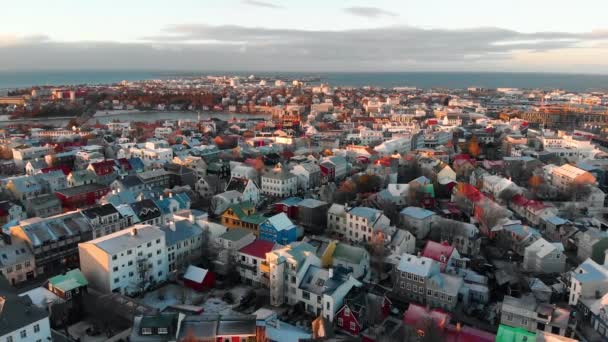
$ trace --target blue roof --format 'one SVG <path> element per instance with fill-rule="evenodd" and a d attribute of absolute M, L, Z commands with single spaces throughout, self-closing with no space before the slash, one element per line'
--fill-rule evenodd
<path fill-rule="evenodd" d="M 569 221 L 557 216 L 553 216 L 545 218 L 545 222 L 546 221 L 554 225 L 558 226 L 569 222 Z"/>
<path fill-rule="evenodd" d="M 302 198 L 296 197 L 289 197 L 277 203 L 280 204 L 291 206 L 294 206 L 299 204 L 302 200 Z"/>
<path fill-rule="evenodd" d="M 124 190 L 113 194 L 110 194 L 106 196 L 106 201 L 111 204 L 115 206 L 117 206 L 123 204 L 129 204 L 137 201 L 137 200 L 133 192 L 128 190 Z"/>
<path fill-rule="evenodd" d="M 581 282 L 581 283 L 588 282 L 593 282 L 605 280 L 608 280 L 608 270 L 591 259 L 588 259 L 580 265 L 576 270 L 572 272 L 572 277 Z"/>
<path fill-rule="evenodd" d="M 164 226 L 159 228 L 165 233 L 166 244 L 169 246 L 176 244 L 178 242 L 189 239 L 198 235 L 202 233 L 201 229 L 197 226 L 193 224 L 188 220 L 180 220 L 175 222 L 175 230 L 173 231 L 169 226 Z"/>
<path fill-rule="evenodd" d="M 409 216 L 418 219 L 424 219 L 431 216 L 435 214 L 434 212 L 418 207 L 409 207 L 402 209 L 400 212 L 401 215 Z"/>
<path fill-rule="evenodd" d="M 368 219 L 368 221 L 372 221 L 377 217 L 375 216 L 381 213 L 379 210 L 373 208 L 365 207 L 356 207 L 349 211 L 349 214 L 356 216 L 363 217 Z"/>
<path fill-rule="evenodd" d="M 137 170 L 141 170 L 143 171 L 145 166 L 142 160 L 138 157 L 136 157 L 128 159 L 128 161 L 132 168 L 137 171 Z"/>

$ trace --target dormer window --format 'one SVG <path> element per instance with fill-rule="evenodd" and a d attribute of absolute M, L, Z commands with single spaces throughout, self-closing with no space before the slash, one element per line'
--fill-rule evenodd
<path fill-rule="evenodd" d="M 152 333 L 152 329 L 150 328 L 142 328 L 141 330 L 141 334 L 144 335 L 151 335 Z"/>
<path fill-rule="evenodd" d="M 164 335 L 168 334 L 168 329 L 166 328 L 158 328 L 158 334 L 160 335 Z"/>

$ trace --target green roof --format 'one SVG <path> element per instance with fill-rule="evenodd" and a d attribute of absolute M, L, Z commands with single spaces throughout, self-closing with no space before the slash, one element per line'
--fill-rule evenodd
<path fill-rule="evenodd" d="M 255 208 L 255 205 L 250 201 L 245 201 L 243 202 L 231 205 L 230 207 L 238 218 L 244 222 L 258 225 L 262 223 L 268 219 L 264 216 L 256 213 L 251 215 L 246 215 L 244 209 Z"/>
<path fill-rule="evenodd" d="M 496 342 L 536 342 L 536 334 L 528 331 L 522 328 L 517 328 L 500 324 L 496 337 Z"/>
<path fill-rule="evenodd" d="M 79 269 L 73 269 L 63 274 L 55 276 L 49 279 L 49 283 L 55 288 L 57 288 L 64 292 L 66 292 L 80 287 L 87 286 L 88 282 Z"/>
<path fill-rule="evenodd" d="M 335 249 L 333 254 L 333 258 L 343 259 L 355 264 L 359 264 L 364 257 L 365 253 L 364 249 L 348 245 L 344 243 L 338 243 Z"/>

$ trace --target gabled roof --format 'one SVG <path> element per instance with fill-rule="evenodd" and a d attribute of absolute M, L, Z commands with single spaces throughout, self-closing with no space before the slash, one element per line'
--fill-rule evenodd
<path fill-rule="evenodd" d="M 267 222 L 278 231 L 288 230 L 293 229 L 296 227 L 285 213 L 280 213 L 268 218 Z"/>
<path fill-rule="evenodd" d="M 422 256 L 427 257 L 436 261 L 442 264 L 442 269 L 443 269 L 452 255 L 455 249 L 454 247 L 450 245 L 446 242 L 442 243 L 435 242 L 429 239 L 426 243 L 424 248 L 422 252 Z"/>

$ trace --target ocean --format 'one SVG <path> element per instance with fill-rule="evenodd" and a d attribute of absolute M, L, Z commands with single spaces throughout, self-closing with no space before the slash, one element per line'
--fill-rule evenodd
<path fill-rule="evenodd" d="M 191 71 L 172 72 L 156 71 L 98 71 L 85 70 L 81 71 L 26 71 L 22 72 L 0 71 L 0 89 L 9 89 L 39 85 L 111 84 L 126 80 L 133 81 L 151 79 L 169 79 L 175 77 L 200 76 L 207 75 L 230 75 L 247 76 L 251 74 L 264 77 L 284 77 L 300 79 L 307 77 L 318 77 L 321 81 L 334 86 L 350 86 L 355 87 L 370 86 L 390 88 L 408 86 L 422 88 L 440 87 L 451 88 L 461 88 L 475 87 L 496 88 L 501 87 L 559 89 L 580 92 L 598 90 L 608 90 L 608 75 L 541 73 L 466 72 L 324 72 L 317 73 L 275 72 L 213 72 Z"/>

